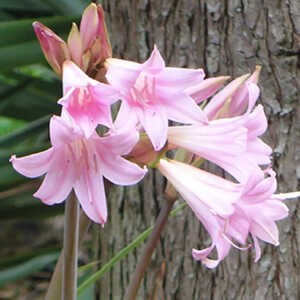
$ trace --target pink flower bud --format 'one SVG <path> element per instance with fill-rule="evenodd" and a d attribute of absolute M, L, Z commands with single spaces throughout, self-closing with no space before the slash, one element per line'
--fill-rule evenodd
<path fill-rule="evenodd" d="M 73 22 L 71 30 L 68 37 L 68 45 L 72 60 L 80 67 L 82 68 L 82 55 L 83 53 L 81 36 L 80 34 L 77 26 L 75 22 L 74 24 Z"/>
<path fill-rule="evenodd" d="M 51 30 L 49 28 L 38 22 L 34 22 L 33 27 L 37 37 L 39 39 L 42 50 L 48 62 L 56 73 L 61 76 L 62 72 L 62 66 L 64 61 L 70 59 L 70 56 L 68 48 L 65 42 L 57 35 Z"/>

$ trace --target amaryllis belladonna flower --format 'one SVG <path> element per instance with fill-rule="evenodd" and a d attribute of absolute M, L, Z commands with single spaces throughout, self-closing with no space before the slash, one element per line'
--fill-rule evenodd
<path fill-rule="evenodd" d="M 121 157 L 129 153 L 138 140 L 138 136 L 136 132 L 121 132 L 106 136 L 100 137 L 95 133 L 87 139 L 79 128 L 71 127 L 70 124 L 60 117 L 54 116 L 50 122 L 50 136 L 52 147 L 45 151 L 19 158 L 12 156 L 10 160 L 17 171 L 25 176 L 32 178 L 40 176 L 47 173 L 42 184 L 34 196 L 41 199 L 45 204 L 52 205 L 63 201 L 67 198 L 73 187 L 80 203 L 87 216 L 95 222 L 103 224 L 106 222 L 107 214 L 106 200 L 103 180 L 103 176 L 115 184 L 124 185 L 129 185 L 134 184 L 141 180 L 147 171 L 139 167 L 135 164 Z"/>
<path fill-rule="evenodd" d="M 93 133 L 98 124 L 104 125 L 110 128 L 112 127 L 112 122 L 110 106 L 119 99 L 117 91 L 107 84 L 101 83 L 87 76 L 80 68 L 70 61 L 66 61 L 63 65 L 63 90 L 64 96 L 57 102 L 61 104 L 74 120 L 77 125 L 81 127 L 86 137 L 89 138 Z"/>
<path fill-rule="evenodd" d="M 252 172 L 256 172 L 260 170 L 259 165 L 269 164 L 272 150 L 268 145 L 263 142 L 258 137 L 264 133 L 267 127 L 267 121 L 262 106 L 260 105 L 251 113 L 245 114 L 241 117 L 220 119 L 211 121 L 207 124 L 202 124 L 170 127 L 168 130 L 168 142 L 170 148 L 183 148 L 218 165 L 241 182 L 245 182 Z"/>
<path fill-rule="evenodd" d="M 282 201 L 283 199 L 294 198 L 300 196 L 300 192 L 274 195 L 277 186 L 275 176 L 275 172 L 268 170 L 265 172 L 252 173 L 247 182 L 243 184 L 237 184 L 186 164 L 172 160 L 161 159 L 157 167 L 161 172 L 172 184 L 191 208 L 197 217 L 210 235 L 212 243 L 210 247 L 200 250 L 192 249 L 193 257 L 197 260 L 201 260 L 207 267 L 212 268 L 216 267 L 226 256 L 232 246 L 243 251 L 251 246 L 247 244 L 247 238 L 250 234 L 254 242 L 256 253 L 255 261 L 259 260 L 261 253 L 257 238 L 274 245 L 279 245 L 279 234 L 275 221 L 285 218 L 288 214 L 288 209 Z M 208 257 L 216 247 L 218 256 L 216 260 Z M 245 247 L 237 246 L 237 242 Z"/>
<path fill-rule="evenodd" d="M 167 141 L 168 119 L 184 123 L 204 123 L 208 120 L 203 112 L 196 104 L 194 100 L 183 91 L 189 87 L 199 83 L 204 79 L 204 72 L 200 69 L 193 69 L 173 68 L 165 67 L 165 63 L 156 47 L 155 47 L 149 59 L 143 64 L 112 58 L 106 60 L 107 68 L 106 78 L 111 85 L 120 92 L 122 103 L 116 122 L 116 126 L 121 127 L 127 126 L 127 127 L 139 125 L 143 128 L 148 135 L 156 151 L 160 150 Z"/>

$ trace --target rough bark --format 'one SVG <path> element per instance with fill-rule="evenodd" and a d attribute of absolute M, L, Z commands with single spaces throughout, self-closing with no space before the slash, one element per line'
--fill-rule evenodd
<path fill-rule="evenodd" d="M 269 121 L 269 133 L 264 137 L 274 150 L 274 168 L 278 172 L 279 192 L 296 191 L 300 176 L 300 99 L 299 95 L 300 75 L 300 0 L 209 0 L 205 1 L 181 0 L 162 0 L 158 1 L 142 0 L 105 0 L 101 2 L 105 8 L 112 43 L 114 56 L 143 62 L 149 55 L 154 44 L 157 45 L 168 65 L 184 67 L 204 67 L 207 76 L 228 75 L 236 76 L 253 71 L 257 63 L 263 67 L 260 80 L 261 94 L 260 100 L 264 105 Z M 169 221 L 158 248 L 154 255 L 146 277 L 141 286 L 137 299 L 300 299 L 300 213 L 299 200 L 293 200 L 288 203 L 290 210 L 290 218 L 280 222 L 280 246 L 276 247 L 261 243 L 263 256 L 259 263 L 254 263 L 254 251 L 241 252 L 233 249 L 223 263 L 215 270 L 209 270 L 192 259 L 191 253 L 192 247 L 201 248 L 209 244 L 208 236 L 192 212 L 187 208 Z M 149 172 L 141 185 L 136 187 L 114 189 L 109 196 L 109 220 L 101 234 L 101 260 L 105 262 L 147 227 L 153 223 L 164 200 L 163 192 L 165 182 L 157 172 Z M 100 299 L 121 299 L 134 269 L 142 246 L 114 268 L 100 283 Z"/>

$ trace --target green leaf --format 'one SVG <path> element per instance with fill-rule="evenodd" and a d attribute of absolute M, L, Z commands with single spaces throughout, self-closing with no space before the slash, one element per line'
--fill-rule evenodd
<path fill-rule="evenodd" d="M 59 252 L 54 253 L 40 256 L 33 258 L 26 262 L 21 264 L 14 267 L 11 267 L 2 271 L 0 271 L 0 287 L 7 283 L 12 282 L 21 278 L 23 278 L 32 274 L 42 269 L 48 265 L 56 261 L 59 256 Z"/>
<path fill-rule="evenodd" d="M 39 119 L 34 121 L 22 128 L 13 132 L 13 133 L 3 136 L 0 137 L 0 148 L 4 147 L 8 147 L 15 144 L 19 143 L 30 137 L 32 137 L 33 133 L 36 134 L 48 128 L 49 121 L 50 117 L 50 114 Z"/>
<path fill-rule="evenodd" d="M 2 221 L 20 218 L 21 219 L 40 219 L 47 218 L 63 214 L 64 210 L 64 204 L 59 204 L 51 206 L 44 205 L 39 199 L 33 197 L 32 195 L 36 190 L 30 192 L 24 193 L 23 191 L 22 195 L 18 195 L 10 197 L 4 199 L 0 199 L 0 218 Z"/>
<path fill-rule="evenodd" d="M 60 13 L 67 16 L 72 15 L 81 15 L 86 6 L 89 4 L 89 1 L 77 0 L 58 0 L 60 1 L 54 0 L 46 0 L 47 4 Z"/>
<path fill-rule="evenodd" d="M 15 1 L 9 0 L 1 0 L 0 3 L 0 9 L 3 9 L 8 10 L 6 9 L 12 10 L 33 11 L 37 11 L 39 12 L 45 10 L 45 11 L 49 11 L 49 6 L 46 5 L 42 2 L 44 1 L 30 0 Z"/>
<path fill-rule="evenodd" d="M 44 63 L 45 61 L 44 56 L 40 48 L 38 41 L 31 41 L 23 43 L 0 47 L 0 62 L 1 68 L 6 69 L 10 69 L 19 66 L 28 65 L 36 63 Z"/>
<path fill-rule="evenodd" d="M 149 236 L 153 229 L 153 225 L 147 229 L 129 244 L 115 255 L 115 256 L 98 271 L 92 275 L 86 280 L 81 284 L 79 286 L 77 290 L 77 294 L 79 295 L 84 292 L 85 288 L 86 289 L 97 280 L 105 273 L 111 269 L 115 264 L 121 260 L 137 247 L 139 245 Z M 183 209 L 186 205 L 186 203 L 184 203 L 180 205 L 175 209 L 174 209 L 170 212 L 170 216 L 173 216 L 178 212 Z"/>
<path fill-rule="evenodd" d="M 55 253 L 61 251 L 61 247 L 55 246 L 57 247 L 39 248 L 34 248 L 29 250 L 31 251 L 22 252 L 9 256 L 3 256 L 0 260 L 0 270 L 2 270 L 9 267 L 19 265 L 32 258 L 43 255 L 47 254 L 51 254 L 55 252 Z"/>
<path fill-rule="evenodd" d="M 7 164 L 3 166 L 0 166 L 0 191 L 2 191 L 14 186 L 28 181 L 28 179 L 15 171 L 12 167 L 11 164 Z M 1 214 L 3 212 L 1 211 L 0 211 Z"/>
<path fill-rule="evenodd" d="M 26 124 L 26 122 L 19 120 L 11 118 L 3 117 L 5 116 L 0 116 L 0 136 L 9 134 L 10 133 L 15 130 L 25 126 Z"/>
<path fill-rule="evenodd" d="M 7 47 L 12 45 L 21 44 L 25 42 L 32 41 L 37 41 L 32 25 L 33 21 L 39 21 L 59 35 L 66 34 L 70 31 L 72 22 L 79 22 L 81 18 L 73 16 L 68 17 L 64 16 L 57 16 L 53 17 L 43 18 L 39 18 L 20 20 L 14 21 L 0 22 L 0 37 L 1 35 L 0 43 L 0 47 Z M 29 54 L 25 51 L 22 56 L 26 56 Z M 55 0 L 59 3 L 60 1 Z"/>
<path fill-rule="evenodd" d="M 78 268 L 78 273 L 84 272 L 90 270 L 90 268 L 91 268 L 99 264 L 100 261 L 94 261 L 96 262 L 92 262 L 88 264 L 82 266 Z"/>
<path fill-rule="evenodd" d="M 91 284 L 82 294 L 77 297 L 77 300 L 91 300 L 95 299 L 95 284 Z M 85 274 L 79 277 L 78 282 L 79 285 L 83 282 L 92 274 L 90 269 L 90 272 L 88 272 Z"/>

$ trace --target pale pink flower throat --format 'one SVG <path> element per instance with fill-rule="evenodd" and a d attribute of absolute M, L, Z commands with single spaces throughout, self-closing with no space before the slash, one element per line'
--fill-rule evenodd
<path fill-rule="evenodd" d="M 144 72 L 141 72 L 138 77 L 136 81 L 134 86 L 131 88 L 130 92 L 132 103 L 137 105 L 141 107 L 145 107 L 151 103 L 152 99 L 155 99 L 155 93 L 156 83 L 155 76 L 149 75 Z"/>

